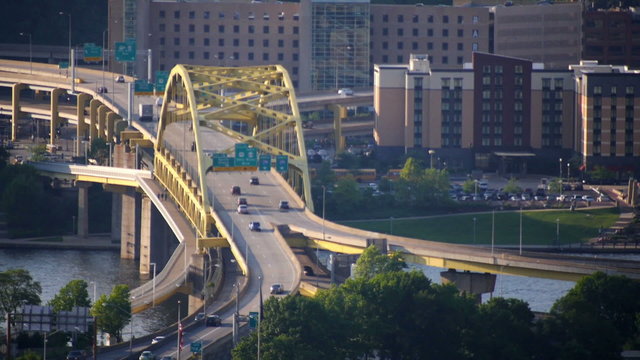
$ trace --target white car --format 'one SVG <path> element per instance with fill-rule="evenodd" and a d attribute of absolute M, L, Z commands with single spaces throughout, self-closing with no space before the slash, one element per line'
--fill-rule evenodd
<path fill-rule="evenodd" d="M 592 202 L 596 200 L 591 196 L 589 195 L 583 195 L 582 198 L 583 201 Z"/>
<path fill-rule="evenodd" d="M 162 106 L 163 102 L 163 98 L 162 97 L 158 97 L 155 102 L 156 106 Z"/>
<path fill-rule="evenodd" d="M 151 342 L 151 344 L 155 344 L 160 342 L 164 340 L 165 338 L 165 336 L 158 336 L 154 338 L 153 338 Z"/>
<path fill-rule="evenodd" d="M 352 89 L 346 88 L 341 88 L 343 89 L 339 89 L 338 92 L 339 95 L 348 96 L 352 96 L 354 93 Z"/>
<path fill-rule="evenodd" d="M 116 77 L 115 80 L 118 83 L 124 83 L 125 81 L 125 79 L 123 75 L 120 75 Z"/>

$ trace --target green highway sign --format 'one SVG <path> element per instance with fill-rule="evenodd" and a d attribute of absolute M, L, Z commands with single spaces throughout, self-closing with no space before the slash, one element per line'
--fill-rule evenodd
<path fill-rule="evenodd" d="M 267 154 L 263 154 L 259 156 L 259 170 L 262 171 L 270 171 L 271 167 L 271 155 Z"/>
<path fill-rule="evenodd" d="M 259 313 L 257 312 L 250 312 L 249 315 L 249 324 L 250 328 L 256 328 L 258 324 L 258 318 Z"/>
<path fill-rule="evenodd" d="M 284 155 L 277 155 L 276 158 L 276 170 L 279 172 L 284 172 L 288 171 L 288 156 Z"/>
<path fill-rule="evenodd" d="M 85 62 L 95 62 L 102 61 L 103 55 L 103 48 L 92 43 L 85 43 L 83 49 L 83 58 Z"/>
<path fill-rule="evenodd" d="M 165 90 L 166 85 L 168 81 L 169 73 L 168 71 L 156 71 L 155 74 L 155 85 L 156 91 L 164 92 Z"/>
<path fill-rule="evenodd" d="M 200 341 L 195 341 L 190 344 L 190 351 L 195 354 L 197 354 L 201 353 L 202 347 L 202 342 Z"/>
<path fill-rule="evenodd" d="M 257 167 L 257 148 L 250 148 L 247 144 L 243 143 L 239 143 L 235 145 L 235 166 L 242 166 Z"/>
<path fill-rule="evenodd" d="M 134 87 L 134 91 L 135 95 L 153 95 L 154 89 L 153 83 L 149 83 L 145 80 L 136 80 L 135 83 Z"/>
<path fill-rule="evenodd" d="M 221 167 L 229 167 L 230 161 L 228 160 L 232 159 L 227 156 L 227 154 L 223 153 L 217 153 L 213 155 L 213 164 L 214 168 Z"/>
<path fill-rule="evenodd" d="M 69 68 L 69 62 L 67 61 L 62 61 L 57 65 L 59 65 L 59 69 L 65 69 Z"/>
<path fill-rule="evenodd" d="M 115 53 L 116 61 L 123 62 L 134 62 L 136 58 L 136 43 L 134 39 L 133 41 L 121 42 L 115 42 Z"/>

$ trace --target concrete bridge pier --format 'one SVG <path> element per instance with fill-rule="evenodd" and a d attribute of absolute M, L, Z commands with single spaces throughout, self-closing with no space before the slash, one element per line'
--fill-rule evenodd
<path fill-rule="evenodd" d="M 495 287 L 496 274 L 485 273 L 459 272 L 454 269 L 450 269 L 440 273 L 442 283 L 445 284 L 451 283 L 455 285 L 461 293 L 471 294 L 475 296 L 477 302 L 481 302 L 481 294 L 493 292 Z"/>
<path fill-rule="evenodd" d="M 60 121 L 59 112 L 59 108 L 58 104 L 60 95 L 66 92 L 66 89 L 56 88 L 51 91 L 50 106 L 51 117 L 50 126 L 50 144 L 55 144 L 56 135 L 56 130 Z"/>
<path fill-rule="evenodd" d="M 20 105 L 21 94 L 21 90 L 27 86 L 25 84 L 17 83 L 12 86 L 12 104 L 11 102 L 12 110 L 11 133 L 11 140 L 16 142 L 17 138 L 18 126 L 18 122 L 21 116 Z"/>
<path fill-rule="evenodd" d="M 140 235 L 139 230 L 141 201 L 140 196 L 134 189 L 127 189 L 121 196 L 122 200 L 121 201 L 122 206 L 121 211 L 121 259 L 136 259 L 138 256 Z"/>
<path fill-rule="evenodd" d="M 77 236 L 83 238 L 87 238 L 89 231 L 89 197 L 88 193 L 91 183 L 87 182 L 77 181 L 75 185 L 78 189 L 78 205 L 77 228 Z"/>
<path fill-rule="evenodd" d="M 121 226 L 122 216 L 121 218 L 122 200 L 122 194 L 119 192 L 112 192 L 112 200 L 111 223 L 111 240 L 120 240 L 122 231 Z"/>
<path fill-rule="evenodd" d="M 191 265 L 189 271 L 189 280 L 192 285 L 192 291 L 189 295 L 188 303 L 189 315 L 195 312 L 204 305 L 204 301 L 205 297 L 204 290 L 206 286 L 206 275 L 205 271 L 208 259 L 205 259 L 205 255 L 196 254 L 192 254 Z"/>

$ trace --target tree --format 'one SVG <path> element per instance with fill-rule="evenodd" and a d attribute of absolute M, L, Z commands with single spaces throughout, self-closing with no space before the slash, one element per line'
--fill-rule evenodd
<path fill-rule="evenodd" d="M 476 182 L 475 181 L 471 179 L 467 179 L 462 185 L 462 188 L 465 193 L 475 193 L 476 186 Z"/>
<path fill-rule="evenodd" d="M 506 193 L 519 193 L 523 190 L 518 186 L 517 181 L 515 178 L 510 178 L 506 185 L 504 186 L 503 191 Z"/>
<path fill-rule="evenodd" d="M 357 212 L 360 207 L 362 199 L 362 194 L 359 189 L 359 185 L 353 177 L 350 175 L 339 180 L 338 181 L 331 197 L 332 201 L 332 214 L 347 217 L 351 216 Z"/>
<path fill-rule="evenodd" d="M 638 317 L 640 310 L 640 285 L 637 281 L 621 276 L 610 276 L 601 272 L 597 272 L 580 280 L 568 293 L 554 304 L 551 310 L 551 317 L 545 321 L 543 332 L 549 343 L 554 344 L 554 351 L 559 359 L 615 359 L 620 358 L 620 353 L 626 344 L 630 345 L 636 342 L 639 334 Z"/>
<path fill-rule="evenodd" d="M 97 138 L 91 141 L 91 147 L 89 155 L 88 153 L 89 158 L 92 158 L 96 160 L 98 164 L 105 165 L 108 161 L 108 146 L 105 140 L 101 138 Z"/>
<path fill-rule="evenodd" d="M 598 183 L 601 184 L 611 182 L 615 177 L 615 173 L 602 166 L 595 166 L 593 170 L 589 172 L 589 176 L 593 181 Z"/>
<path fill-rule="evenodd" d="M 37 305 L 41 303 L 40 295 L 42 291 L 40 283 L 33 280 L 29 272 L 23 269 L 11 269 L 0 273 L 0 319 L 4 319 L 6 314 L 15 312 L 23 303 Z"/>
<path fill-rule="evenodd" d="M 487 303 L 479 305 L 478 319 L 474 322 L 476 327 L 475 336 L 471 337 L 473 343 L 474 359 L 501 360 L 532 359 L 539 346 L 533 324 L 534 315 L 526 302 L 516 299 L 507 299 L 499 297 L 490 299 Z"/>
<path fill-rule="evenodd" d="M 413 182 L 419 180 L 423 173 L 423 169 L 420 165 L 418 161 L 412 157 L 409 157 L 406 161 L 404 166 L 400 173 L 400 178 L 406 181 Z"/>
<path fill-rule="evenodd" d="M 91 305 L 87 289 L 88 285 L 86 281 L 82 280 L 72 280 L 60 290 L 48 304 L 53 308 L 54 312 L 69 311 L 74 307 L 90 307 Z"/>
<path fill-rule="evenodd" d="M 400 271 L 407 266 L 406 265 L 399 252 L 393 252 L 388 255 L 382 254 L 380 250 L 375 246 L 371 245 L 363 251 L 363 252 L 356 262 L 355 277 L 358 278 L 363 277 L 361 278 L 372 279 L 376 274 Z"/>
<path fill-rule="evenodd" d="M 46 145 L 42 144 L 38 144 L 30 147 L 29 150 L 31 154 L 30 159 L 37 162 L 46 161 L 46 159 L 45 155 L 47 154 L 47 150 Z"/>
<path fill-rule="evenodd" d="M 561 193 L 562 191 L 562 179 L 558 178 L 549 182 L 548 186 L 549 192 L 554 193 Z"/>
<path fill-rule="evenodd" d="M 91 310 L 91 315 L 95 317 L 99 329 L 114 336 L 118 342 L 122 341 L 122 335 L 121 331 L 130 320 L 132 315 L 131 304 L 129 298 L 129 289 L 127 285 L 116 285 L 110 295 L 104 294 L 96 301 Z"/>

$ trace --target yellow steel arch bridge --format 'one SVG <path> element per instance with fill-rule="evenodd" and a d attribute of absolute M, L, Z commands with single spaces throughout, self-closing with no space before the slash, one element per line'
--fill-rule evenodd
<path fill-rule="evenodd" d="M 198 238 L 209 238 L 216 223 L 205 179 L 211 160 L 209 154 L 205 153 L 202 133 L 204 128 L 213 129 L 222 140 L 216 147 L 218 152 L 232 153 L 236 142 L 241 142 L 256 148 L 260 153 L 288 156 L 289 172 L 283 175 L 309 208 L 313 209 L 305 148 L 299 112 L 292 82 L 285 68 L 279 65 L 236 68 L 176 65 L 170 73 L 162 105 L 155 148 L 154 175 L 164 186 L 196 229 Z M 192 163 L 198 164 L 188 169 L 165 138 L 171 133 L 167 129 L 173 124 L 189 125 Z M 226 232 L 218 226 L 220 233 Z"/>

